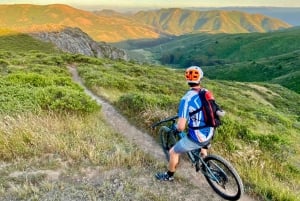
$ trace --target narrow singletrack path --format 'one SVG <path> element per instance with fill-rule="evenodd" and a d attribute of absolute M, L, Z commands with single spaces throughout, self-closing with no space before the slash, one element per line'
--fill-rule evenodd
<path fill-rule="evenodd" d="M 155 158 L 161 161 L 166 161 L 165 156 L 159 144 L 155 141 L 153 137 L 146 133 L 141 131 L 134 126 L 129 123 L 126 118 L 122 116 L 119 112 L 114 109 L 114 107 L 104 100 L 94 94 L 88 89 L 85 86 L 78 74 L 75 66 L 69 66 L 68 69 L 72 75 L 74 81 L 84 88 L 85 92 L 94 99 L 97 103 L 102 105 L 102 109 L 103 115 L 106 120 L 111 126 L 115 131 L 123 135 L 130 141 L 134 143 L 140 147 L 144 151 L 151 154 Z M 223 199 L 218 196 L 211 188 L 207 183 L 204 177 L 200 174 L 195 172 L 190 163 L 181 160 L 180 164 L 178 168 L 177 173 L 181 176 L 189 180 L 193 184 L 199 186 L 199 194 L 203 196 L 203 201 L 209 200 L 214 201 L 222 201 Z M 246 195 L 245 195 L 239 200 L 244 201 L 253 201 L 255 200 Z M 161 171 L 160 169 L 156 171 Z"/>

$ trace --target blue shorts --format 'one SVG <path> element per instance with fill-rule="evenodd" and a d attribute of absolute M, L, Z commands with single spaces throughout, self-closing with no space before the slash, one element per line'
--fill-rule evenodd
<path fill-rule="evenodd" d="M 173 148 L 175 150 L 173 151 L 179 154 L 184 153 L 185 153 L 189 151 L 201 148 L 200 144 L 198 144 L 190 139 L 188 139 L 190 138 L 186 136 L 184 137 L 175 144 Z"/>

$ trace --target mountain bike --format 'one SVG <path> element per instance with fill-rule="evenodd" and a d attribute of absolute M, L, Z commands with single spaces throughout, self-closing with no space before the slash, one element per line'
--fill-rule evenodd
<path fill-rule="evenodd" d="M 208 183 L 216 193 L 226 200 L 237 200 L 241 198 L 244 192 L 244 187 L 241 179 L 234 167 L 225 159 L 218 155 L 210 154 L 203 158 L 200 155 L 202 149 L 198 149 L 187 152 L 187 155 L 190 161 L 195 168 L 197 172 L 202 173 L 206 179 Z M 186 135 L 184 132 L 180 132 L 180 133 L 176 131 L 176 120 L 179 116 L 174 116 L 155 123 L 151 126 L 153 129 L 158 126 L 160 126 L 158 133 L 160 138 L 160 142 L 164 152 L 169 161 L 169 151 L 177 141 L 178 141 Z M 207 148 L 211 145 L 209 140 L 203 147 L 203 148 Z"/>

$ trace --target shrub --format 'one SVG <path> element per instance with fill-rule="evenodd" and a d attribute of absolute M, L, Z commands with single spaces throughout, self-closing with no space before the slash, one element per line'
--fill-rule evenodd
<path fill-rule="evenodd" d="M 73 88 L 66 87 L 48 86 L 48 87 L 40 89 L 37 94 L 37 98 L 42 109 L 58 111 L 75 112 L 85 112 L 83 113 L 93 112 L 99 109 L 100 108 L 97 104 L 97 103 L 84 93 L 84 92 L 72 89 Z"/>
<path fill-rule="evenodd" d="M 178 103 L 169 96 L 168 95 L 160 94 L 153 94 L 135 93 L 132 93 L 121 96 L 118 102 L 117 103 L 118 107 L 126 110 L 131 113 L 136 114 L 147 109 L 148 108 L 173 108 L 175 104 L 177 106 Z"/>
<path fill-rule="evenodd" d="M 5 79 L 9 81 L 11 84 L 16 85 L 28 85 L 36 87 L 43 87 L 54 84 L 52 79 L 43 75 L 38 74 L 34 73 L 18 73 L 16 74 L 12 74 L 8 75 Z"/>
<path fill-rule="evenodd" d="M 2 83 L 0 85 L 0 102 L 3 104 L 0 104 L 0 113 L 3 114 L 14 113 L 18 113 L 30 111 L 40 111 L 40 108 L 38 103 L 36 99 L 35 98 L 35 94 L 33 90 L 32 89 L 20 86 L 6 86 L 4 85 L 8 83 Z"/>

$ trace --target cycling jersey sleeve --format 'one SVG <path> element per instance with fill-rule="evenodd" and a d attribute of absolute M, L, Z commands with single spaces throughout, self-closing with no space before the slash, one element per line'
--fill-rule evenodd
<path fill-rule="evenodd" d="M 188 101 L 186 99 L 182 98 L 179 105 L 178 112 L 178 116 L 179 118 L 183 118 L 188 119 L 188 108 L 187 110 L 188 106 Z"/>

